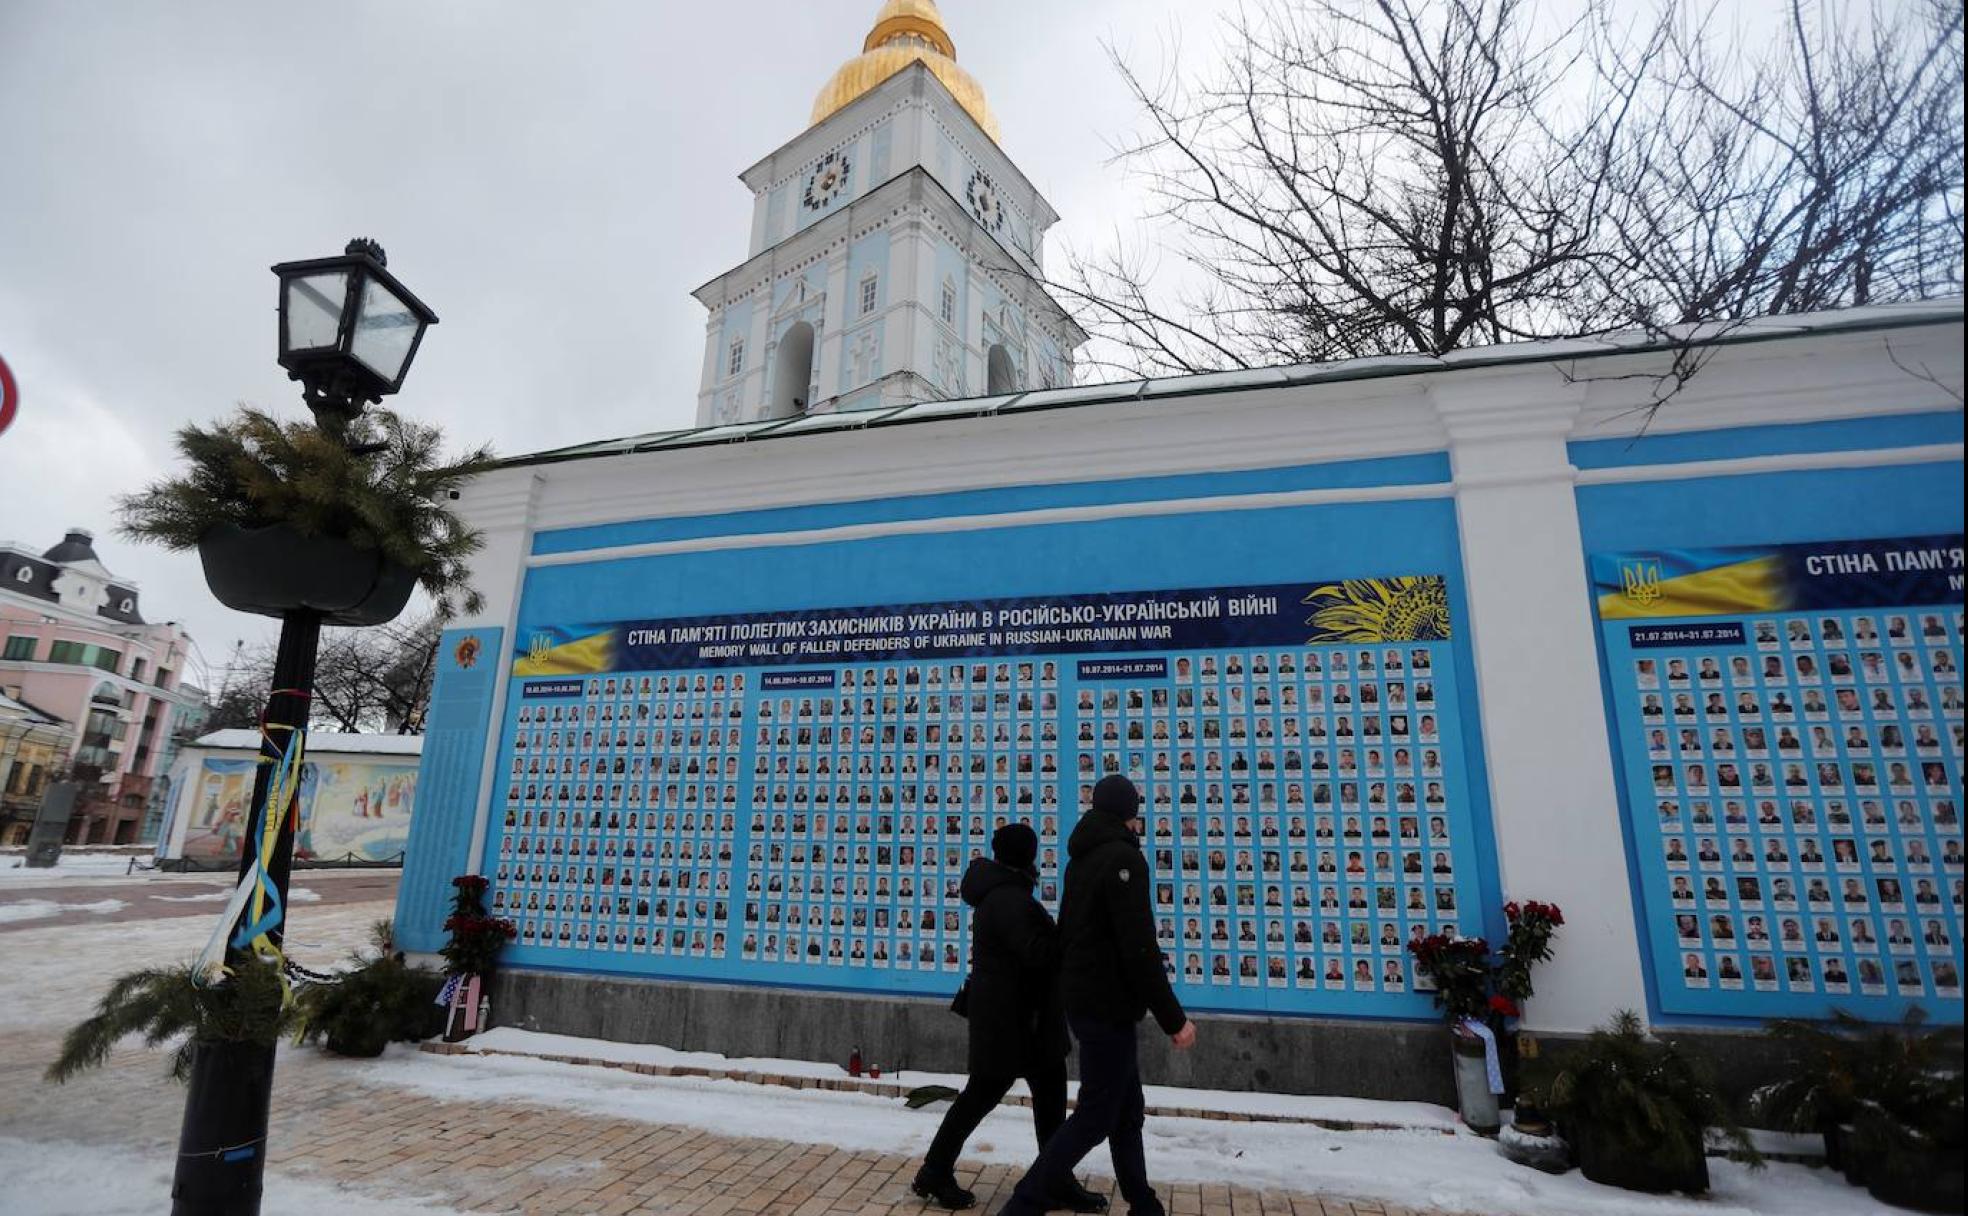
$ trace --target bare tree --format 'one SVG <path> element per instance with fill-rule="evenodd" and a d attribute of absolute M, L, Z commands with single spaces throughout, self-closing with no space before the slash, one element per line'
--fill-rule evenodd
<path fill-rule="evenodd" d="M 323 630 L 318 653 L 309 715 L 313 726 L 348 733 L 421 734 L 435 670 L 435 651 L 442 624 L 433 613 L 371 628 Z M 269 646 L 245 654 L 209 718 L 207 730 L 231 726 L 256 729 L 271 688 L 274 653 Z"/>
<path fill-rule="evenodd" d="M 1791 0 L 1781 38 L 1758 50 L 1690 21 L 1677 0 L 1665 0 L 1656 19 L 1622 26 L 1610 5 L 1563 25 L 1518 0 L 1265 0 L 1229 24 L 1225 62 L 1195 80 L 1173 66 L 1151 83 L 1117 55 L 1114 61 L 1143 109 L 1147 134 L 1119 152 L 1148 182 L 1155 247 L 1177 261 L 1173 268 L 1122 248 L 1072 259 L 1053 284 L 1099 341 L 1087 363 L 1137 374 L 1198 371 L 1396 353 L 1431 353 L 1519 338 L 1574 336 L 1958 291 L 1961 283 L 1961 9 L 1945 0 L 1890 14 L 1847 15 L 1836 0 Z M 1155 280 L 1171 268 L 1183 282 L 1172 290 Z"/>
<path fill-rule="evenodd" d="M 1789 0 L 1778 36 L 1753 43 L 1741 31 L 1725 36 L 1672 7 L 1641 43 L 1621 39 L 1602 16 L 1594 60 L 1602 85 L 1640 116 L 1602 143 L 1607 188 L 1616 202 L 1602 233 L 1612 254 L 1603 260 L 1602 307 L 1627 323 L 1646 327 L 1800 312 L 1959 292 L 1962 286 L 1963 83 L 1961 6 L 1941 0 L 1858 11 L 1842 3 Z"/>
<path fill-rule="evenodd" d="M 208 713 L 198 727 L 200 734 L 226 729 L 258 729 L 269 694 L 271 667 L 269 662 L 263 668 L 253 663 L 245 672 L 235 672 L 232 679 L 215 696 Z"/>
<path fill-rule="evenodd" d="M 437 648 L 443 624 L 434 613 L 406 621 L 393 622 L 376 630 L 385 644 L 378 656 L 382 661 L 375 673 L 385 730 L 398 734 L 423 734 L 435 672 Z"/>

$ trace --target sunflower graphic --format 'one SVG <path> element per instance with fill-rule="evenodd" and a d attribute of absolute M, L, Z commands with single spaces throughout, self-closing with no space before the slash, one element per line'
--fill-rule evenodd
<path fill-rule="evenodd" d="M 474 666 L 478 658 L 482 645 L 476 636 L 468 635 L 459 641 L 454 650 L 454 659 L 459 669 L 469 669 Z"/>
<path fill-rule="evenodd" d="M 1301 601 L 1315 610 L 1305 623 L 1314 631 L 1307 644 L 1347 642 L 1433 641 L 1450 639 L 1451 631 L 1445 579 L 1441 576 L 1399 576 L 1387 578 L 1357 579 L 1316 587 Z"/>

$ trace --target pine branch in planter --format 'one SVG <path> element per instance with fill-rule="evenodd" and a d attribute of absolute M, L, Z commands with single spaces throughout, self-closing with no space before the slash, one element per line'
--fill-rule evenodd
<path fill-rule="evenodd" d="M 279 970 L 254 958 L 237 962 L 224 983 L 202 987 L 194 983 L 195 966 L 142 969 L 117 978 L 99 1003 L 95 1014 L 68 1030 L 56 1060 L 46 1069 L 45 1078 L 56 1084 L 104 1063 L 117 1042 L 137 1034 L 151 1047 L 178 1038 L 170 1063 L 170 1076 L 182 1081 L 189 1072 L 194 1046 L 200 1042 L 274 1043 L 295 1020 Z"/>
<path fill-rule="evenodd" d="M 371 409 L 351 423 L 344 438 L 330 436 L 310 422 L 282 420 L 244 405 L 231 416 L 208 427 L 188 425 L 177 432 L 176 445 L 187 466 L 181 474 L 118 500 L 122 534 L 179 551 L 195 548 L 203 536 L 222 523 L 250 529 L 282 524 L 305 536 L 338 538 L 412 572 L 446 617 L 458 608 L 477 612 L 483 598 L 469 586 L 467 560 L 482 544 L 482 535 L 466 526 L 449 506 L 449 494 L 491 462 L 491 449 L 482 446 L 456 461 L 443 460 L 441 429 L 412 422 L 386 409 Z M 358 457 L 349 447 L 381 443 L 376 453 Z"/>
<path fill-rule="evenodd" d="M 1702 1167 L 1706 1133 L 1711 1127 L 1734 1146 L 1735 1155 L 1755 1167 L 1762 1163 L 1761 1155 L 1719 1092 L 1704 1062 L 1672 1043 L 1649 1038 L 1635 1013 L 1622 1010 L 1609 1026 L 1595 1030 L 1585 1044 L 1542 1087 L 1542 1108 L 1573 1136 L 1589 1136 L 1600 1148 L 1629 1162 L 1645 1163 L 1653 1173 L 1672 1176 Z"/>
<path fill-rule="evenodd" d="M 299 997 L 305 1020 L 298 1035 L 302 1042 L 324 1040 L 329 1050 L 347 1056 L 376 1056 L 391 1041 L 413 1041 L 433 1033 L 441 1023 L 434 1001 L 443 980 L 432 970 L 407 965 L 401 958 L 386 954 L 342 973 L 334 983 L 309 986 Z"/>

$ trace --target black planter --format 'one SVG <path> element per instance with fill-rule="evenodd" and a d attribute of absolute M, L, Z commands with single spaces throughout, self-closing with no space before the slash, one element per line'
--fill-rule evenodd
<path fill-rule="evenodd" d="M 1964 1210 L 1964 1172 L 1962 1159 L 1941 1154 L 1888 1150 L 1867 1171 L 1866 1188 L 1873 1197 L 1886 1203 L 1923 1212 L 1960 1213 Z"/>
<path fill-rule="evenodd" d="M 1819 1129 L 1824 1141 L 1826 1166 L 1831 1170 L 1842 1171 L 1844 1160 L 1844 1138 L 1839 1125 L 1833 1119 L 1822 1122 Z"/>
<path fill-rule="evenodd" d="M 1840 1160 L 1837 1167 L 1851 1186 L 1863 1186 L 1867 1184 L 1871 1166 L 1869 1155 L 1860 1149 L 1853 1124 L 1841 1124 L 1836 1126 L 1835 1132 L 1839 1145 Z"/>
<path fill-rule="evenodd" d="M 275 1050 L 271 1044 L 221 1042 L 195 1044 L 179 1147 L 179 1165 L 172 1190 L 173 1216 L 256 1216 L 259 1210 L 265 1165 L 265 1150 Z"/>
<path fill-rule="evenodd" d="M 392 620 L 403 610 L 417 582 L 412 571 L 385 561 L 380 555 L 335 538 L 305 537 L 284 524 L 249 530 L 225 523 L 206 533 L 197 545 L 208 585 L 220 602 L 237 611 L 279 617 L 300 609 L 320 613 L 324 625 L 369 626 Z"/>
<path fill-rule="evenodd" d="M 1576 1122 L 1566 1128 L 1566 1136 L 1572 1143 L 1582 1174 L 1592 1181 L 1625 1189 L 1651 1193 L 1682 1192 L 1693 1194 L 1706 1193 L 1709 1188 L 1709 1176 L 1702 1144 L 1693 1144 L 1690 1164 L 1670 1166 L 1654 1156 L 1625 1152 L 1607 1143 L 1589 1122 Z"/>
<path fill-rule="evenodd" d="M 389 1028 L 377 1022 L 346 1032 L 331 1032 L 325 1036 L 325 1045 L 332 1054 L 355 1058 L 373 1058 L 382 1055 L 389 1041 Z"/>

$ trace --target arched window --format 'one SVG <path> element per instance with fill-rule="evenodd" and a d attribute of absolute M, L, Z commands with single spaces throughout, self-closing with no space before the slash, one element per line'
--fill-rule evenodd
<path fill-rule="evenodd" d="M 1002 343 L 990 346 L 987 356 L 987 395 L 998 395 L 1015 391 L 1017 387 L 1015 369 L 1006 347 Z"/>
<path fill-rule="evenodd" d="M 774 357 L 773 391 L 768 406 L 767 418 L 787 418 L 799 416 L 808 407 L 814 349 L 815 333 L 810 323 L 802 321 L 792 325 L 780 339 Z"/>
<path fill-rule="evenodd" d="M 727 360 L 727 376 L 736 376 L 744 369 L 745 341 L 743 336 L 734 336 L 730 341 Z"/>
<path fill-rule="evenodd" d="M 873 273 L 869 273 L 861 281 L 859 287 L 859 314 L 865 316 L 871 314 L 875 309 L 878 297 L 878 287 L 877 278 Z"/>

